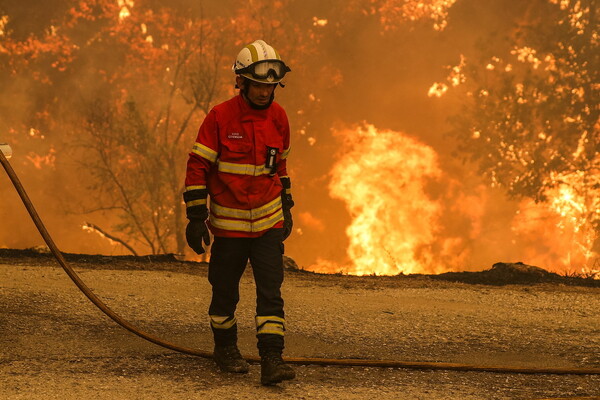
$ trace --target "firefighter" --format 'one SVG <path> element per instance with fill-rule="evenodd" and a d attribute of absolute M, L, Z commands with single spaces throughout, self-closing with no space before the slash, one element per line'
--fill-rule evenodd
<path fill-rule="evenodd" d="M 281 289 L 283 278 L 283 242 L 291 233 L 293 221 L 290 209 L 294 204 L 291 194 L 291 183 L 285 166 L 290 149 L 290 132 L 286 112 L 274 99 L 275 89 L 290 70 L 273 47 L 258 39 L 240 51 L 233 67 L 239 92 L 236 96 L 214 107 L 207 115 L 200 128 L 188 161 L 184 196 L 187 218 L 186 238 L 189 246 L 198 254 L 202 254 L 210 243 L 209 230 L 213 235 L 208 276 L 212 289 L 209 317 L 214 340 L 214 360 L 220 369 L 227 372 L 246 373 L 249 369 L 237 346 L 237 324 L 235 312 L 239 297 L 239 282 L 249 260 L 251 264 L 256 286 L 256 315 L 257 345 L 261 359 L 261 384 L 270 385 L 296 377 L 294 370 L 283 361 L 285 319 Z"/>

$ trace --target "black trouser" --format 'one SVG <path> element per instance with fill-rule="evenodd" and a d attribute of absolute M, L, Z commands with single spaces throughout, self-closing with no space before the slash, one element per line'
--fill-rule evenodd
<path fill-rule="evenodd" d="M 234 344 L 237 339 L 237 326 L 234 315 L 239 298 L 239 282 L 249 260 L 251 264 L 256 286 L 256 309 L 257 319 L 261 317 L 266 318 L 271 326 L 279 324 L 277 333 L 265 333 L 258 329 L 258 345 L 259 349 L 266 346 L 283 348 L 284 303 L 281 294 L 281 287 L 283 280 L 283 257 L 282 229 L 271 229 L 261 236 L 256 238 L 237 238 L 215 237 L 211 249 L 208 278 L 212 286 L 212 298 L 209 310 L 216 345 Z M 229 321 L 221 325 L 214 322 L 215 315 L 223 320 L 226 316 Z"/>

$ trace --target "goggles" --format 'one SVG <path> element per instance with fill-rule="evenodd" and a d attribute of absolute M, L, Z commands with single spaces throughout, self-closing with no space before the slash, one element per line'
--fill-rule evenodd
<path fill-rule="evenodd" d="M 286 73 L 292 71 L 282 60 L 264 60 L 253 63 L 246 67 L 235 70 L 236 74 L 248 74 L 256 79 L 267 80 L 271 76 L 275 80 L 279 81 L 284 77 Z"/>

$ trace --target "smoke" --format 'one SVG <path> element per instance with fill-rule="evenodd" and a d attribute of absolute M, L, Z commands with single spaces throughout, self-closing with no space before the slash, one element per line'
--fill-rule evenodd
<path fill-rule="evenodd" d="M 229 18 L 231 26 L 223 26 L 223 42 L 233 61 L 238 46 L 260 37 L 275 45 L 292 68 L 285 88 L 277 90 L 277 101 L 287 109 L 292 128 L 292 151 L 288 163 L 295 203 L 295 232 L 286 243 L 286 252 L 302 267 L 325 271 L 372 273 L 373 256 L 386 262 L 385 273 L 484 269 L 499 261 L 521 261 L 556 270 L 563 263 L 557 257 L 537 257 L 550 247 L 547 235 L 523 234 L 523 205 L 508 199 L 502 191 L 487 186 L 469 164 L 461 164 L 452 153 L 455 144 L 443 134 L 448 130 L 447 118 L 458 110 L 453 100 L 428 97 L 428 89 L 445 75 L 444 66 L 459 63 L 459 54 L 473 55 L 482 39 L 498 33 L 491 46 L 503 47 L 502 35 L 520 16 L 519 0 L 495 1 L 459 0 L 449 8 L 448 23 L 443 30 L 434 30 L 432 20 L 398 20 L 393 30 L 382 29 L 381 19 L 343 1 L 321 2 L 314 1 L 252 2 L 252 7 L 231 1 L 214 3 L 182 0 L 170 4 L 172 11 L 187 12 L 191 18 Z M 78 64 L 78 77 L 62 80 L 49 92 L 48 88 L 23 79 L 7 89 L 13 95 L 0 99 L 0 141 L 10 142 L 15 152 L 12 161 L 60 247 L 67 252 L 126 254 L 126 249 L 81 228 L 90 218 L 81 212 L 89 194 L 77 171 L 81 167 L 72 146 L 79 134 L 52 124 L 65 118 L 80 99 L 93 99 L 100 90 L 86 66 L 103 65 L 108 71 L 120 54 L 90 54 Z M 9 17 L 8 27 L 21 37 L 51 29 L 49 25 L 74 3 L 68 0 L 51 2 L 19 2 L 0 10 Z M 41 243 L 8 184 L 2 179 L 0 207 L 0 247 L 30 247 Z M 233 88 L 233 77 L 224 72 L 219 78 L 219 85 L 230 89 L 214 101 L 225 100 Z M 117 224 L 116 216 L 109 210 L 96 215 L 106 229 Z M 139 0 L 129 11 L 135 14 L 138 3 L 158 9 L 164 2 Z M 389 232 L 372 238 L 361 237 L 362 232 L 385 228 Z M 190 148 L 196 135 L 196 126 L 184 132 Z M 155 85 L 142 88 L 150 101 L 157 96 Z M 89 30 L 73 41 L 78 44 L 94 34 Z M 344 141 L 351 137 L 359 139 L 355 144 Z M 355 127 L 365 122 L 367 127 L 361 131 Z M 362 227 L 366 218 L 371 219 L 367 228 Z M 160 38 L 154 35 L 154 45 L 158 46 Z M 80 97 L 73 99 L 74 87 Z M 361 195 L 351 192 L 360 187 Z M 2 84 L 13 78 L 3 77 Z M 32 127 L 38 134 L 30 136 Z"/>
<path fill-rule="evenodd" d="M 343 202 L 350 221 L 344 232 L 347 240 L 345 257 L 327 258 L 321 255 L 307 269 L 320 272 L 357 274 L 394 275 L 402 273 L 436 273 L 477 268 L 478 263 L 491 259 L 516 262 L 524 259 L 531 263 L 554 266 L 555 270 L 568 269 L 572 265 L 588 265 L 593 230 L 585 230 L 572 213 L 562 215 L 547 205 L 524 201 L 513 203 L 505 200 L 502 193 L 481 184 L 477 185 L 473 175 L 466 174 L 460 179 L 440 168 L 439 155 L 434 149 L 415 138 L 400 132 L 378 129 L 370 124 L 335 131 L 333 136 L 340 142 L 335 164 L 331 170 L 328 188 L 330 196 Z M 310 213 L 300 213 L 302 227 L 314 230 L 313 234 L 323 234 L 324 224 Z M 571 206 L 580 206 L 573 196 L 565 196 Z"/>

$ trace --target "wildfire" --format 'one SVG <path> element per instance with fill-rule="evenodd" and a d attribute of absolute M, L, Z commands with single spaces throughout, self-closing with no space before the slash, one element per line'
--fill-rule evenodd
<path fill-rule="evenodd" d="M 96 233 L 101 237 L 107 240 L 111 245 L 115 245 L 120 244 L 133 254 L 133 255 L 138 256 L 138 254 L 134 248 L 127 243 L 121 239 L 108 233 L 98 226 L 92 223 L 86 222 L 82 226 L 83 230 L 89 233 Z"/>
<path fill-rule="evenodd" d="M 386 30 L 394 29 L 394 25 L 397 25 L 398 18 L 414 21 L 422 19 L 430 19 L 434 21 L 433 28 L 438 31 L 441 31 L 445 29 L 448 23 L 447 19 L 449 10 L 457 0 L 437 0 L 407 1 L 401 2 L 390 0 L 383 0 L 380 5 L 379 11 L 381 14 L 381 20 Z"/>
<path fill-rule="evenodd" d="M 326 19 L 322 19 L 315 17 L 313 17 L 313 26 L 323 27 L 327 25 L 328 24 L 328 20 Z"/>
<path fill-rule="evenodd" d="M 371 124 L 361 128 L 340 130 L 334 133 L 341 142 L 339 159 L 332 169 L 329 190 L 330 196 L 343 201 L 352 220 L 346 231 L 348 246 L 346 250 L 348 261 L 345 265 L 321 258 L 308 270 L 326 273 L 344 273 L 356 275 L 394 275 L 402 273 L 437 273 L 469 267 L 475 243 L 504 243 L 506 250 L 504 257 L 525 262 L 561 273 L 577 272 L 589 276 L 597 275 L 597 254 L 593 249 L 596 233 L 593 222 L 599 219 L 600 207 L 600 196 L 590 192 L 590 179 L 600 179 L 597 174 L 585 175 L 581 171 L 554 177 L 556 185 L 546 193 L 547 202 L 537 204 L 530 200 L 523 200 L 510 226 L 513 242 L 506 242 L 506 237 L 491 235 L 483 225 L 485 215 L 493 200 L 481 186 L 482 193 L 470 191 L 460 182 L 444 174 L 438 164 L 438 156 L 432 148 L 400 132 L 378 130 Z M 445 224 L 452 224 L 450 214 L 470 220 L 467 230 L 456 231 Z M 299 216 L 303 225 L 321 230 L 325 227 L 309 214 Z M 443 195 L 432 198 L 428 190 L 434 184 Z"/>
<path fill-rule="evenodd" d="M 8 16 L 4 15 L 5 16 L 0 16 L 0 37 L 4 36 L 5 34 L 6 25 L 8 22 Z"/>
<path fill-rule="evenodd" d="M 549 202 L 541 204 L 536 204 L 529 200 L 521 202 L 521 209 L 513 222 L 513 229 L 515 233 L 525 238 L 537 239 L 539 245 L 530 247 L 528 256 L 531 263 L 546 265 L 548 269 L 565 272 L 576 271 L 586 275 L 598 275 L 597 265 L 598 254 L 594 250 L 594 243 L 598 236 L 591 221 L 597 220 L 600 213 L 600 199 L 588 190 L 583 190 L 590 186 L 584 182 L 586 178 L 582 171 L 574 173 L 555 178 L 559 185 L 546 193 Z"/>
<path fill-rule="evenodd" d="M 40 170 L 45 167 L 54 167 L 56 160 L 56 153 L 55 148 L 51 147 L 46 155 L 42 155 L 32 152 L 29 153 L 26 157 L 36 169 Z"/>
<path fill-rule="evenodd" d="M 103 231 L 98 229 L 94 224 L 89 223 L 85 222 L 81 227 L 82 229 L 83 230 L 88 233 L 93 233 L 97 234 L 101 237 L 108 240 L 111 245 L 117 243 L 103 232 Z"/>
<path fill-rule="evenodd" d="M 391 275 L 420 272 L 432 267 L 429 263 L 430 255 L 423 251 L 434 239 L 440 205 L 430 198 L 426 192 L 427 183 L 441 175 L 435 150 L 399 132 L 389 131 L 379 131 L 371 125 L 355 130 L 346 130 L 335 133 L 342 139 L 342 157 L 333 168 L 329 190 L 332 197 L 343 200 L 353 220 L 346 232 L 350 242 L 347 251 L 351 264 L 343 267 L 322 259 L 310 269 L 327 272 L 341 272 L 359 275 Z"/>
<path fill-rule="evenodd" d="M 132 0 L 118 0 L 117 3 L 120 8 L 119 17 L 121 21 L 131 16 L 131 14 L 130 10 L 134 5 L 134 1 Z"/>
<path fill-rule="evenodd" d="M 464 56 L 460 54 L 460 60 L 459 64 L 453 66 L 449 66 L 445 67 L 450 71 L 446 79 L 453 88 L 462 84 L 466 81 L 466 77 L 464 73 L 464 69 L 466 65 L 466 60 Z M 447 93 L 450 87 L 446 83 L 436 82 L 428 89 L 428 97 L 441 97 Z"/>

